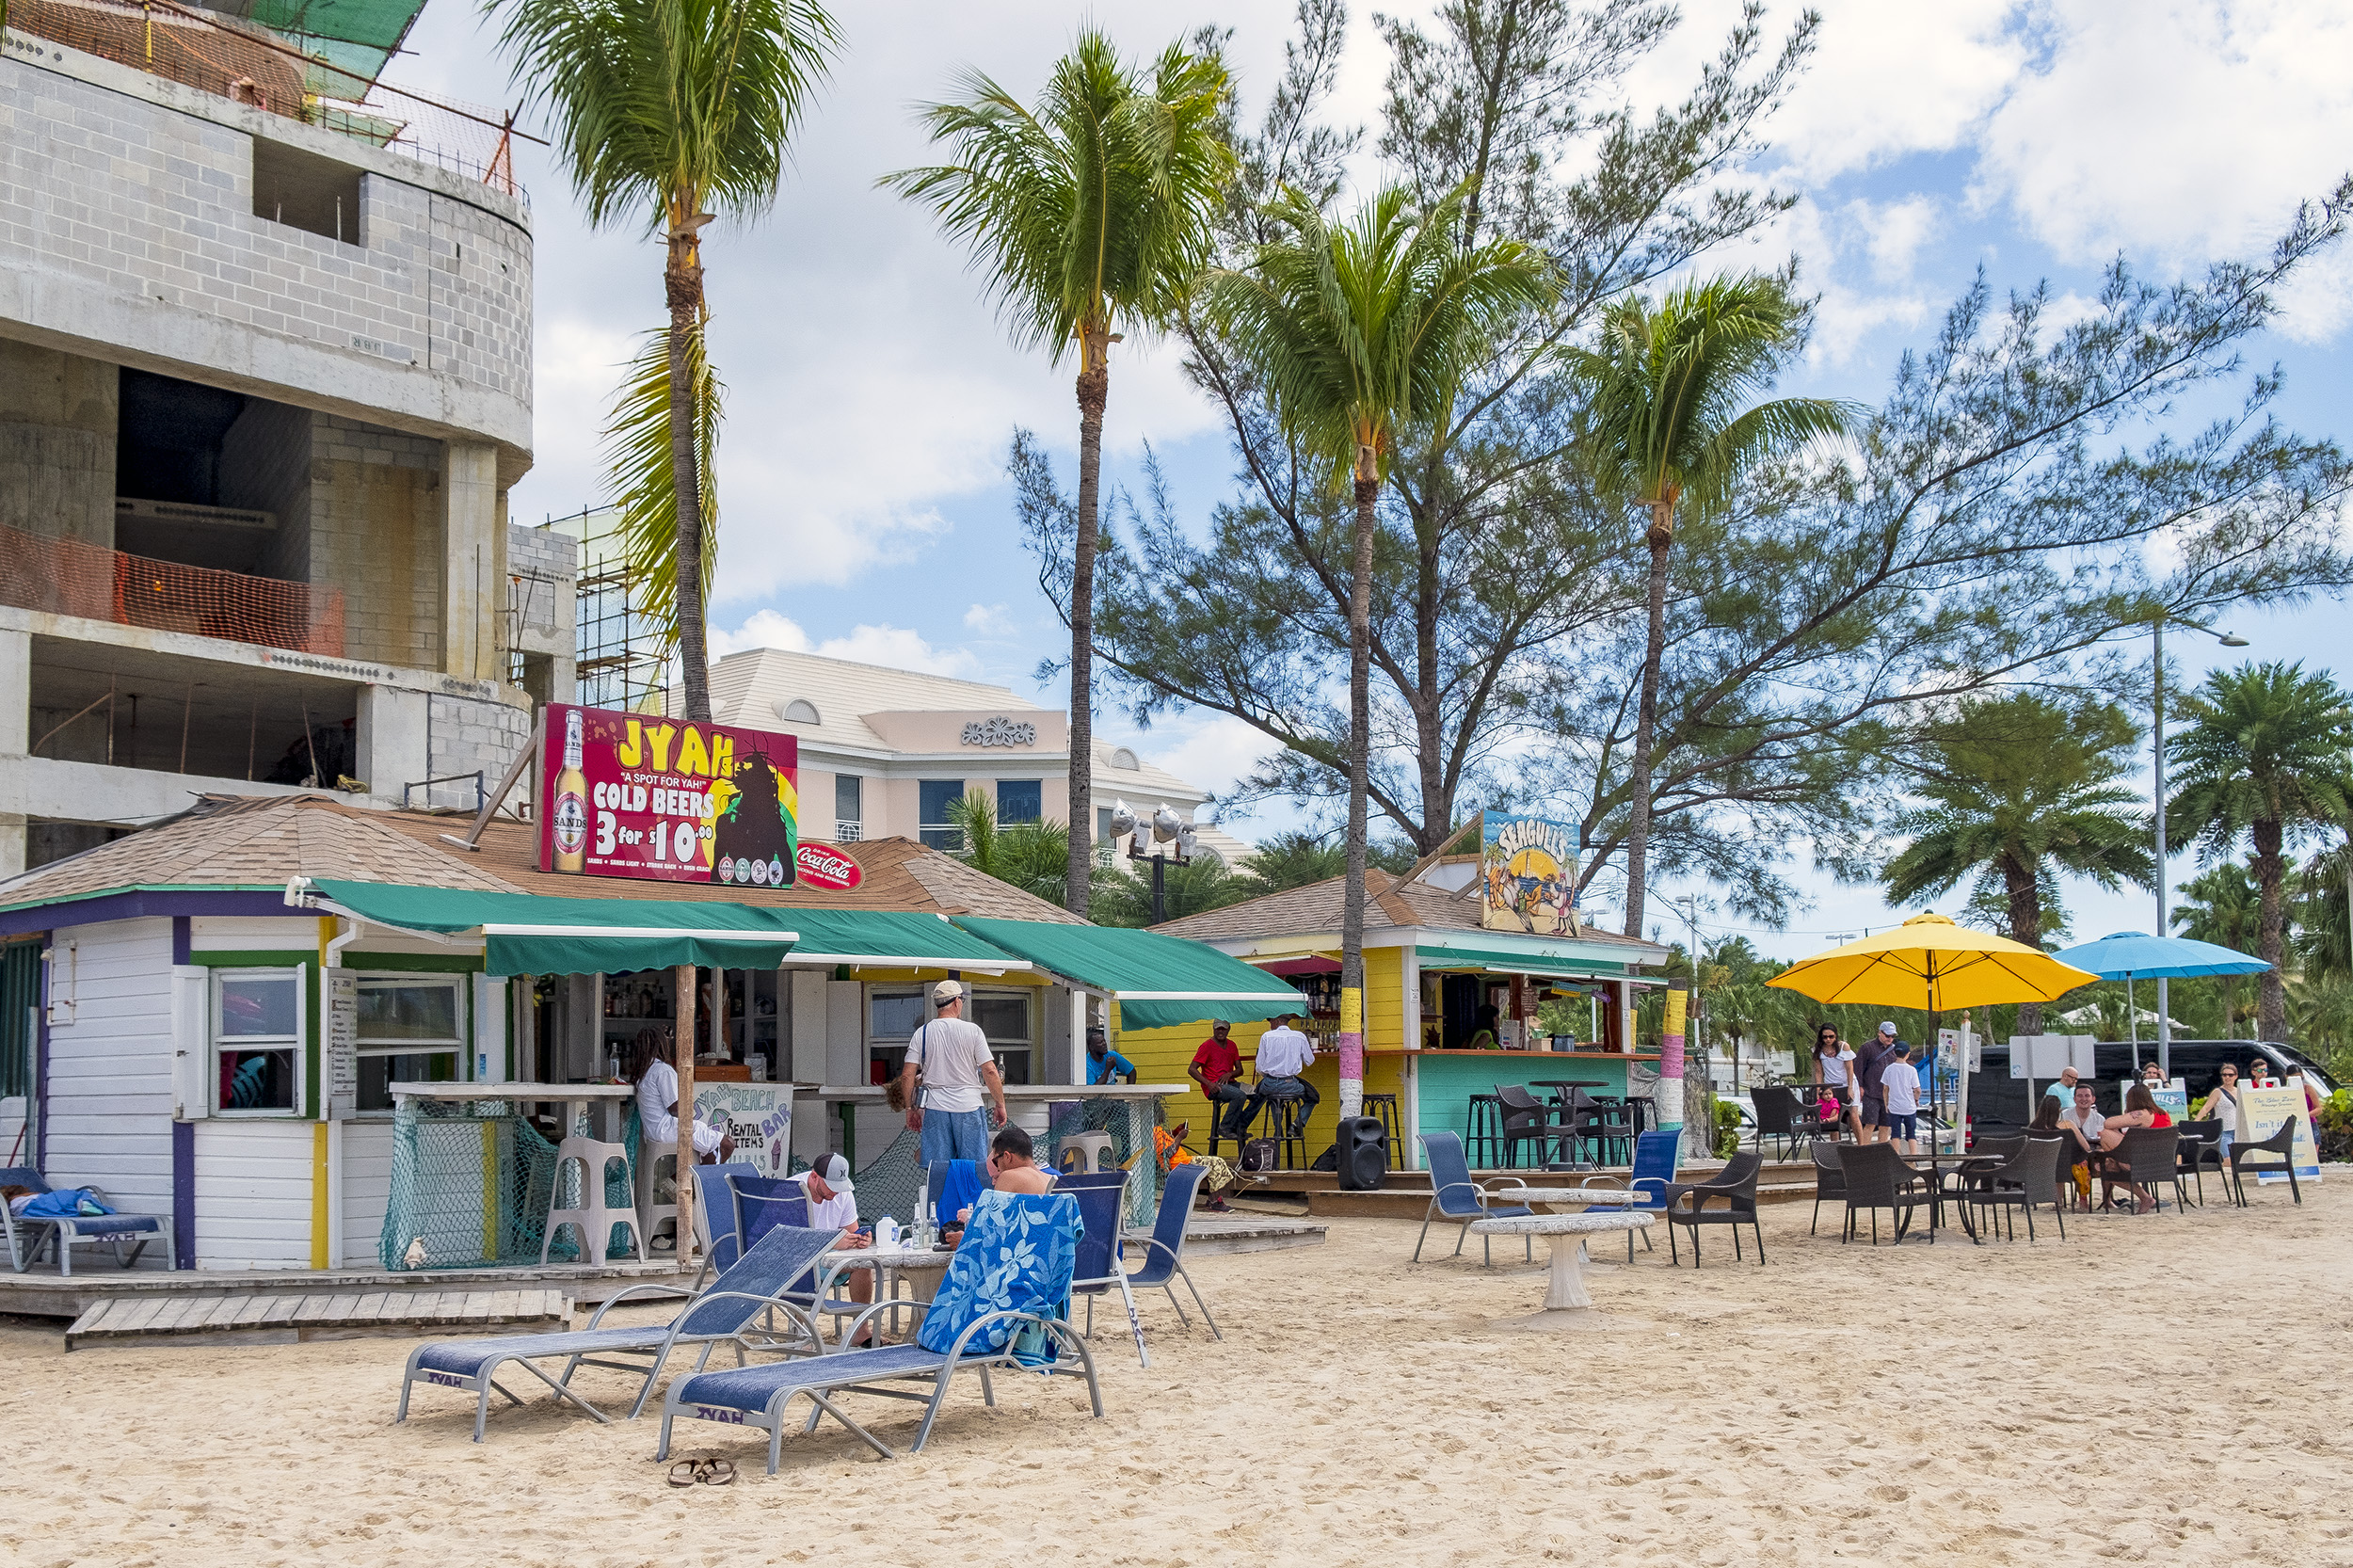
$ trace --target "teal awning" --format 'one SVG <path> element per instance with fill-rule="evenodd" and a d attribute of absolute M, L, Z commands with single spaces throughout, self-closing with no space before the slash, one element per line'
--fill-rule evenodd
<path fill-rule="evenodd" d="M 996 972 L 1030 969 L 1032 964 L 1010 954 L 937 914 L 921 912 L 797 908 L 787 911 L 799 936 L 789 962 L 797 965 L 831 964 L 969 969 Z"/>
<path fill-rule="evenodd" d="M 308 882 L 333 910 L 380 926 L 435 935 L 480 934 L 485 941 L 485 971 L 494 975 L 618 972 L 690 965 L 739 968 L 775 968 L 798 942 L 797 911 L 712 902 L 561 897 L 314 879 Z"/>
<path fill-rule="evenodd" d="M 1561 951 L 1529 951 L 1467 944 L 1460 946 L 1417 945 L 1414 952 L 1422 968 L 1475 969 L 1509 974 L 1573 978 L 1620 978 L 1626 972 L 1625 964 L 1577 955 Z"/>
<path fill-rule="evenodd" d="M 1199 942 L 1147 931 L 1080 924 L 958 917 L 953 922 L 994 946 L 1085 987 L 1105 992 L 1118 1000 L 1123 1030 L 1170 1027 L 1214 1017 L 1236 1020 L 1267 1018 L 1285 1012 L 1305 1012 L 1306 1003 L 1298 990 L 1241 961 Z"/>

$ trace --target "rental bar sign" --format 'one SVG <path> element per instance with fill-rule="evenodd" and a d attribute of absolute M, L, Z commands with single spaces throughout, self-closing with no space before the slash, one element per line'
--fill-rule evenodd
<path fill-rule="evenodd" d="M 790 887 L 800 879 L 797 819 L 797 749 L 794 736 L 620 712 L 550 704 L 539 782 L 540 870 L 557 873 L 773 888 Z"/>

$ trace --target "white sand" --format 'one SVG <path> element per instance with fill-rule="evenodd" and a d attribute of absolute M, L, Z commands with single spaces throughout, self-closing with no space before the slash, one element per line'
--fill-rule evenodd
<path fill-rule="evenodd" d="M 1767 1210 L 1770 1267 L 1737 1266 L 1717 1232 L 1705 1272 L 1669 1270 L 1664 1235 L 1638 1266 L 1592 1272 L 1606 1330 L 1556 1336 L 1500 1329 L 1542 1300 L 1542 1266 L 1408 1265 L 1414 1224 L 1347 1223 L 1322 1249 L 1199 1259 L 1194 1270 L 1228 1336 L 1184 1335 L 1160 1296 L 1144 1309 L 1156 1353 L 1149 1372 L 1098 1311 L 1107 1419 L 1090 1422 L 1077 1385 L 1003 1379 L 996 1412 L 961 1388 L 924 1454 L 881 1463 L 835 1428 L 787 1442 L 784 1473 L 766 1479 L 756 1433 L 681 1422 L 683 1451 L 726 1453 L 744 1470 L 732 1488 L 672 1491 L 654 1464 L 655 1420 L 600 1429 L 548 1403 L 493 1413 L 488 1444 L 470 1443 L 471 1401 L 426 1388 L 408 1426 L 389 1424 L 408 1341 L 61 1352 L 56 1332 L 0 1330 L 0 1420 L 11 1455 L 0 1547 L 8 1562 L 45 1563 L 1089 1564 L 1866 1561 L 2353 1564 L 2348 1218 L 2353 1182 L 2335 1180 L 2293 1208 L 2284 1189 L 2264 1189 L 2251 1210 L 2089 1220 L 2036 1245 L 1852 1247 L 1807 1237 L 1805 1206 Z M 882 1435 L 903 1448 L 917 1410 L 867 1400 Z M 619 1377 L 587 1372 L 592 1389 L 620 1399 Z"/>

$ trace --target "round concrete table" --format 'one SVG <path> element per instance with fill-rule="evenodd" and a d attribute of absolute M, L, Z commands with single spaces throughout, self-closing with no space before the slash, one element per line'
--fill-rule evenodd
<path fill-rule="evenodd" d="M 1582 1278 L 1579 1256 L 1584 1239 L 1592 1234 L 1646 1229 L 1653 1222 L 1648 1212 L 1611 1212 L 1481 1219 L 1471 1222 L 1468 1230 L 1477 1234 L 1540 1236 L 1547 1240 L 1550 1256 L 1549 1284 L 1543 1309 L 1549 1312 L 1590 1308 L 1593 1304 Z"/>

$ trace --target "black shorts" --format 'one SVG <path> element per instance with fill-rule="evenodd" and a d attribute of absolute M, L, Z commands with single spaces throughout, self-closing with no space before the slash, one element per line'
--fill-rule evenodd
<path fill-rule="evenodd" d="M 1862 1096 L 1861 1114 L 1863 1125 L 1871 1128 L 1885 1127 L 1888 1123 L 1884 1096 L 1866 1093 Z"/>

